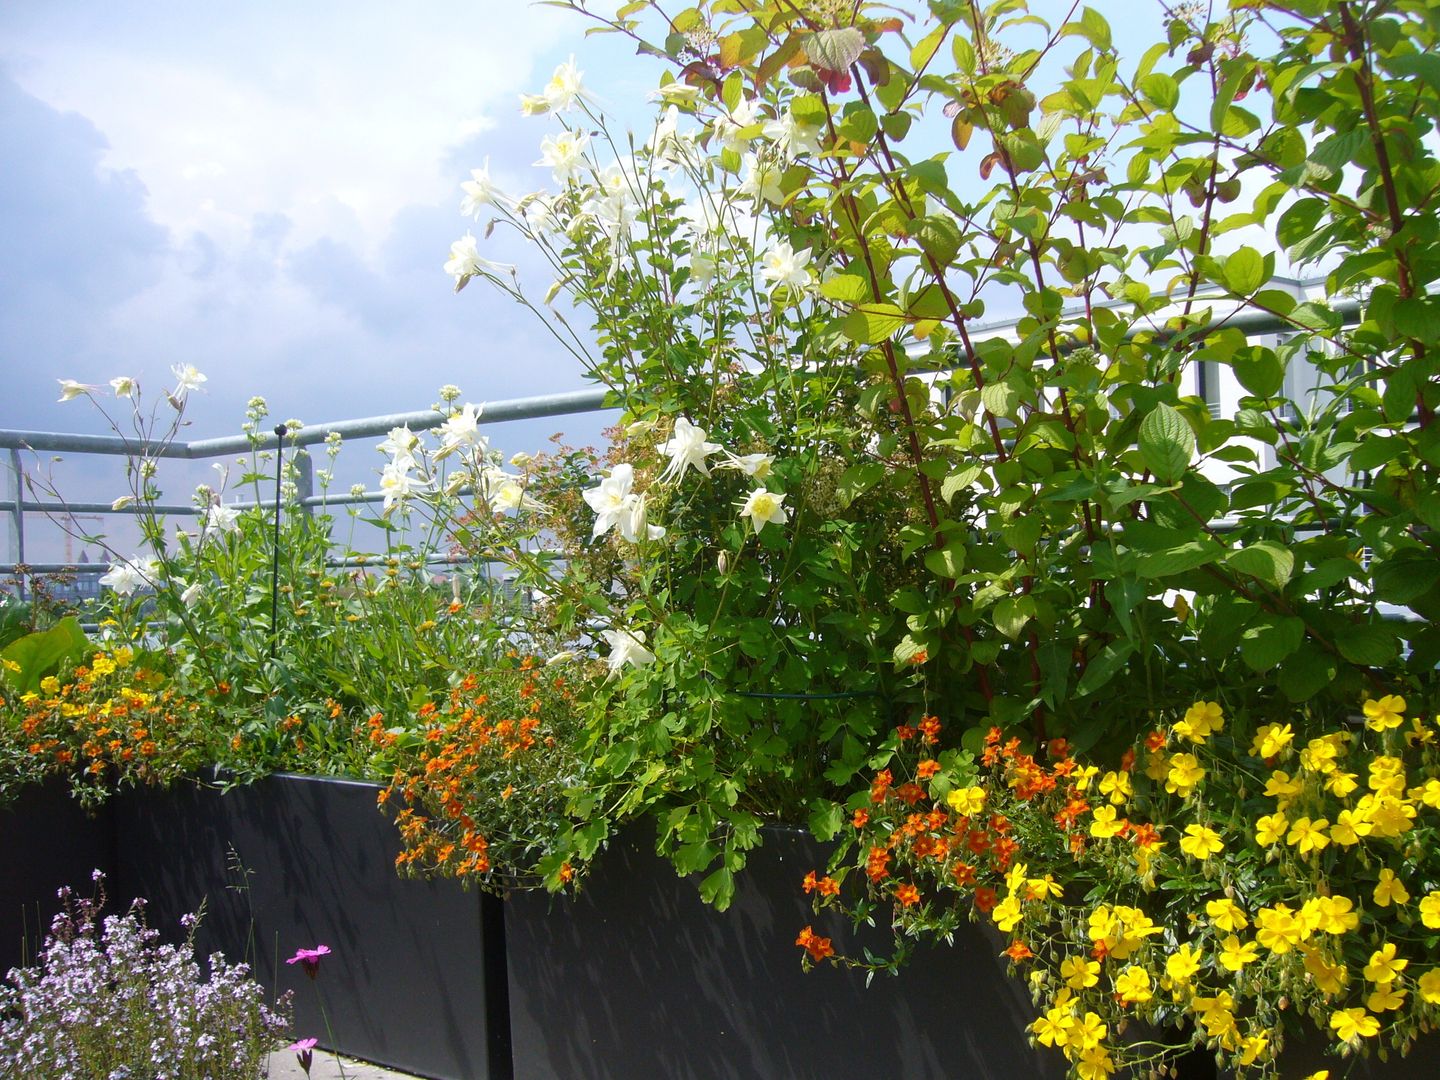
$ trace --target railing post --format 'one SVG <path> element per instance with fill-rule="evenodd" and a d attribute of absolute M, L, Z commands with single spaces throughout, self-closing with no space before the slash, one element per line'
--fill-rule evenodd
<path fill-rule="evenodd" d="M 9 549 L 12 555 L 12 560 L 19 568 L 16 574 L 19 596 L 22 601 L 26 598 L 26 576 L 22 567 L 25 562 L 24 509 L 24 476 L 19 449 L 12 448 L 9 453 L 8 487 L 10 492 L 12 505 L 9 527 Z"/>
<path fill-rule="evenodd" d="M 305 516 L 301 525 L 307 524 L 307 519 L 314 516 L 314 507 L 307 502 L 314 495 L 314 468 L 312 456 L 304 448 L 297 448 L 293 454 L 292 460 L 296 470 L 295 479 L 298 503 Z"/>

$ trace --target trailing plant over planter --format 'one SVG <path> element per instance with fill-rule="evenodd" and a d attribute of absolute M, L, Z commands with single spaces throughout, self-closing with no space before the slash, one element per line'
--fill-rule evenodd
<path fill-rule="evenodd" d="M 521 106 L 554 125 L 541 146 L 555 189 L 509 197 L 480 168 L 465 185 L 464 211 L 532 240 L 557 271 L 547 301 L 565 300 L 591 319 L 594 350 L 559 312 L 546 322 L 626 412 L 607 475 L 586 495 L 595 528 L 557 527 L 548 563 L 515 560 L 532 584 L 562 598 L 550 629 L 577 637 L 604 630 L 614 691 L 591 699 L 592 773 L 573 807 L 592 824 L 646 812 L 681 871 L 708 869 L 704 892 L 722 906 L 762 819 L 807 816 L 821 838 L 841 829 L 845 788 L 887 761 L 886 730 L 931 714 L 943 721 L 944 749 L 978 752 L 991 727 L 1036 749 L 1054 739 L 1112 762 L 1178 700 L 1218 699 L 1226 709 L 1291 718 L 1306 739 L 1363 697 L 1398 693 L 1422 708 L 1435 694 L 1440 563 L 1436 558 L 1436 240 L 1434 27 L 1425 4 L 1234 3 L 1225 13 L 1162 8 L 1163 40 L 1124 58 L 1103 15 L 1090 8 L 1053 26 L 1018 3 L 933 3 L 908 16 L 880 6 L 715 0 L 672 11 L 641 0 L 607 16 L 578 0 L 565 5 L 666 63 L 654 131 L 627 139 L 600 116 L 573 61 Z M 511 269 L 486 260 L 467 234 L 446 263 L 458 290 L 479 277 L 533 308 Z M 1305 300 L 1276 269 L 1279 255 L 1328 275 Z M 1024 312 L 1003 337 L 984 331 L 986 309 Z M 962 759 L 937 756 L 943 778 Z"/>

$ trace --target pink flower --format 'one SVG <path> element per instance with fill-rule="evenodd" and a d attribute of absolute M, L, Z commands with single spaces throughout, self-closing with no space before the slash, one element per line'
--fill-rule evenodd
<path fill-rule="evenodd" d="M 320 958 L 332 952 L 328 946 L 322 944 L 312 949 L 299 949 L 293 957 L 287 959 L 286 963 L 292 965 L 300 963 L 306 974 L 312 979 L 317 977 Z"/>
<path fill-rule="evenodd" d="M 286 1048 L 291 1051 L 296 1053 L 298 1062 L 308 1078 L 313 1061 L 313 1051 L 317 1043 L 317 1038 L 300 1039 Z"/>

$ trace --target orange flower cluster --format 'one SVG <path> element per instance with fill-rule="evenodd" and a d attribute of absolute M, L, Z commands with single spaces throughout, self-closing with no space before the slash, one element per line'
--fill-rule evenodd
<path fill-rule="evenodd" d="M 154 783 L 194 765 L 203 726 L 197 719 L 202 704 L 163 687 L 164 678 L 141 667 L 132 667 L 129 650 L 117 650 L 115 654 L 98 653 L 88 665 L 78 666 L 64 683 L 52 676 L 42 681 L 38 692 L 24 693 L 8 703 L 19 715 L 19 725 L 8 732 L 7 740 L 15 743 L 11 751 L 29 759 L 31 775 L 74 771 L 75 783 L 93 797 L 102 799 L 110 782 L 119 779 Z"/>
<path fill-rule="evenodd" d="M 830 938 L 816 935 L 812 926 L 808 925 L 800 931 L 795 944 L 806 951 L 812 962 L 819 962 L 834 955 L 834 949 Z"/>
<path fill-rule="evenodd" d="M 545 731 L 541 714 L 547 699 L 570 700 L 563 678 L 542 683 L 540 667 L 528 656 L 512 669 L 491 673 L 496 681 L 505 683 L 506 696 L 519 714 L 496 719 L 490 712 L 491 695 L 480 691 L 481 679 L 472 673 L 451 689 L 443 704 L 427 703 L 416 710 L 417 729 L 387 729 L 382 715 L 371 716 L 367 726 L 370 744 L 399 758 L 390 786 L 378 793 L 379 805 L 404 802 L 395 819 L 404 845 L 396 860 L 397 867 L 461 878 L 481 877 L 492 871 L 492 829 L 486 824 L 484 807 L 502 806 L 514 799 L 534 753 L 556 743 Z"/>

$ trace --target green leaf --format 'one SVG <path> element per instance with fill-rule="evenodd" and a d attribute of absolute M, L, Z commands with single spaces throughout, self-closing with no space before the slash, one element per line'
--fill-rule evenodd
<path fill-rule="evenodd" d="M 1229 554 L 1225 560 L 1231 568 L 1261 581 L 1277 589 L 1283 588 L 1293 574 L 1294 566 L 1294 556 L 1288 549 L 1277 543 L 1269 541 L 1261 541 Z"/>
<path fill-rule="evenodd" d="M 1109 644 L 1090 660 L 1076 687 L 1076 697 L 1084 697 L 1103 689 L 1117 674 L 1123 670 L 1134 651 L 1134 647 L 1129 641 L 1117 641 Z"/>
<path fill-rule="evenodd" d="M 1258 397 L 1269 398 L 1277 394 L 1283 387 L 1285 366 L 1271 349 L 1255 346 L 1237 351 L 1230 361 L 1230 365 L 1241 385 L 1252 394 Z"/>
<path fill-rule="evenodd" d="M 1233 293 L 1247 297 L 1260 289 L 1270 275 L 1266 271 L 1264 258 L 1252 248 L 1241 247 L 1225 259 L 1223 265 L 1223 284 Z"/>
<path fill-rule="evenodd" d="M 1222 548 L 1213 543 L 1196 540 L 1162 550 L 1138 554 L 1136 561 L 1136 571 L 1141 577 L 1156 578 L 1174 575 L 1214 562 L 1220 556 Z"/>
<path fill-rule="evenodd" d="M 1440 581 L 1440 564 L 1433 557 L 1421 554 L 1400 554 L 1372 564 L 1371 569 L 1377 598 L 1395 604 L 1406 604 L 1427 592 Z"/>
<path fill-rule="evenodd" d="M 821 295 L 829 299 L 845 303 L 861 303 L 872 298 L 871 289 L 866 278 L 857 274 L 839 274 L 821 282 L 819 289 Z"/>
<path fill-rule="evenodd" d="M 970 466 L 956 471 L 948 475 L 942 483 L 941 488 L 941 499 L 948 504 L 958 492 L 970 488 L 979 477 L 982 471 L 979 466 Z"/>
<path fill-rule="evenodd" d="M 1303 620 L 1293 617 L 1267 617 L 1247 628 L 1241 636 L 1240 650 L 1242 659 L 1253 671 L 1262 672 L 1271 669 L 1299 648 L 1304 638 L 1305 628 Z"/>
<path fill-rule="evenodd" d="M 1106 50 L 1110 48 L 1112 40 L 1111 29 L 1105 18 L 1093 8 L 1085 7 L 1078 22 L 1067 23 L 1062 30 L 1062 35 L 1081 35 L 1099 50 Z"/>
<path fill-rule="evenodd" d="M 1305 701 L 1333 683 L 1338 670 L 1334 657 L 1307 643 L 1281 663 L 1276 680 L 1281 691 L 1293 702 Z"/>
<path fill-rule="evenodd" d="M 722 867 L 703 879 L 700 885 L 700 894 L 703 901 L 713 906 L 719 911 L 727 910 L 733 899 L 735 890 L 734 875 L 729 867 Z"/>
<path fill-rule="evenodd" d="M 1139 449 L 1146 467 L 1162 482 L 1172 484 L 1178 481 L 1188 467 L 1196 445 L 1194 432 L 1177 410 L 1162 402 L 1154 407 L 1141 423 L 1139 435 Z"/>
<path fill-rule="evenodd" d="M 837 484 L 836 493 L 842 509 L 847 508 L 859 497 L 883 479 L 886 473 L 886 466 L 879 462 L 861 462 L 846 469 L 842 474 Z"/>
<path fill-rule="evenodd" d="M 842 804 L 828 800 L 818 800 L 812 806 L 809 821 L 810 830 L 817 840 L 824 842 L 832 840 L 844 825 L 844 808 Z"/>
<path fill-rule="evenodd" d="M 6 661 L 19 666 L 15 671 L 8 664 L 3 667 L 4 678 L 18 693 L 37 692 L 42 679 L 57 672 L 64 663 L 78 663 L 88 651 L 89 642 L 77 619 L 68 615 L 47 630 L 33 632 L 15 640 L 0 654 Z"/>
<path fill-rule="evenodd" d="M 1139 87 L 1143 95 L 1158 108 L 1167 111 L 1173 110 L 1179 102 L 1179 85 L 1173 77 L 1162 73 L 1153 73 L 1140 80 Z"/>
<path fill-rule="evenodd" d="M 925 566 L 935 575 L 947 578 L 958 578 L 964 569 L 966 558 L 966 550 L 963 544 L 953 543 L 944 548 L 929 552 L 925 557 Z"/>
<path fill-rule="evenodd" d="M 1033 597 L 1026 595 L 1017 597 L 1006 597 L 996 604 L 992 614 L 992 620 L 997 629 L 1006 637 L 1013 641 L 1018 638 L 1026 623 L 1036 615 L 1036 604 Z"/>
<path fill-rule="evenodd" d="M 919 219 L 912 227 L 912 235 L 925 253 L 942 267 L 950 264 L 958 253 L 961 243 L 961 235 L 959 227 L 955 220 L 945 215 L 932 215 Z"/>
<path fill-rule="evenodd" d="M 865 49 L 866 42 L 863 32 L 853 26 L 818 31 L 806 37 L 803 43 L 806 55 L 811 64 L 826 71 L 842 72 L 848 70 Z"/>
<path fill-rule="evenodd" d="M 890 304 L 877 304 L 858 308 L 845 317 L 841 324 L 842 333 L 851 340 L 861 344 L 873 344 L 886 340 L 904 326 L 906 321 L 899 308 Z"/>
<path fill-rule="evenodd" d="M 1342 656 L 1352 663 L 1363 666 L 1382 666 L 1390 662 L 1398 653 L 1399 643 L 1395 632 L 1381 624 L 1370 623 L 1348 625 L 1335 634 L 1335 644 Z"/>
<path fill-rule="evenodd" d="M 1020 400 L 1019 391 L 1010 383 L 1002 381 L 989 382 L 981 389 L 980 396 L 985 409 L 997 417 L 1006 418 L 1012 415 Z"/>

